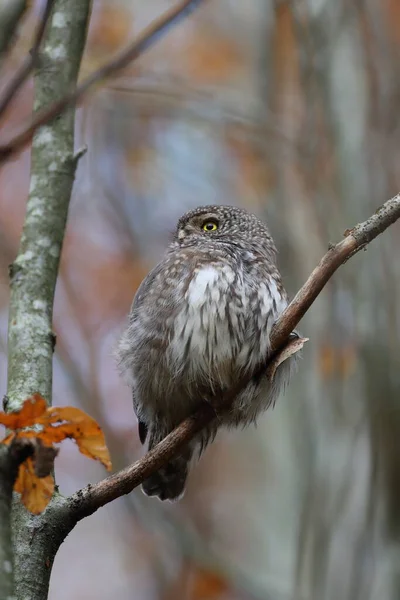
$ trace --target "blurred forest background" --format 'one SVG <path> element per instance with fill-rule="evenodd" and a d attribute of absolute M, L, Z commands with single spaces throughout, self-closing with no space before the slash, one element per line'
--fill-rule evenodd
<path fill-rule="evenodd" d="M 178 216 L 193 206 L 209 203 L 236 203 L 266 218 L 277 244 L 286 287 L 293 296 L 330 244 L 340 239 L 346 228 L 365 218 L 400 189 L 400 3 L 396 0 L 209 0 L 137 62 L 88 97 L 77 112 L 77 146 L 89 145 L 75 183 L 56 296 L 54 328 L 57 334 L 54 387 L 54 404 L 79 406 L 99 421 L 105 431 L 116 470 L 142 456 L 129 390 L 118 379 L 111 350 L 123 326 L 137 285 L 158 259 Z M 139 490 L 113 503 L 81 522 L 67 539 L 55 560 L 50 599 L 151 599 L 397 600 L 400 595 L 400 232 L 398 223 L 339 270 L 302 322 L 300 331 L 309 337 L 297 376 L 277 407 L 264 416 L 256 429 L 220 435 L 192 474 L 185 500 L 170 506 L 145 498 Z M 0 176 L 0 394 L 6 391 L 6 348 L 8 293 L 7 266 L 16 255 L 29 185 L 29 149 L 2 166 Z M 169 0 L 96 0 L 81 75 L 89 73 L 117 52 L 144 26 L 173 3 Z M 60 491 L 67 494 L 105 475 L 102 469 L 80 455 L 72 443 L 64 445 L 56 464 Z M 29 50 L 40 3 L 32 3 L 11 56 L 2 67 L 0 85 L 4 85 Z M 2 137 L 32 112 L 33 82 L 27 82 L 0 124 Z"/>

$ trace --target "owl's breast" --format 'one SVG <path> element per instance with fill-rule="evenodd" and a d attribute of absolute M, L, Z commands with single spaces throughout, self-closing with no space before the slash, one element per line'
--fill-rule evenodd
<path fill-rule="evenodd" d="M 195 269 L 183 297 L 181 296 L 177 311 L 171 317 L 167 327 L 170 332 L 167 356 L 173 372 L 187 374 L 190 379 L 197 380 L 201 375 L 209 380 L 216 379 L 229 384 L 238 369 L 259 360 L 260 353 L 268 351 L 269 337 L 268 316 L 272 315 L 273 301 L 266 287 L 262 282 L 256 286 L 246 279 L 246 275 L 242 270 L 223 263 L 210 263 Z"/>

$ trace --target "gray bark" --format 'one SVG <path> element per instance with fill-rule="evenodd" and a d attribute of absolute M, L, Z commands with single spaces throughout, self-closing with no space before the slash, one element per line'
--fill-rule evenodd
<path fill-rule="evenodd" d="M 12 545 L 11 518 L 11 510 L 13 487 L 18 474 L 19 465 L 34 452 L 34 447 L 28 439 L 15 439 L 8 445 L 0 445 L 0 600 L 11 600 L 15 598 L 14 593 L 14 572 L 13 565 L 14 559 Z"/>
<path fill-rule="evenodd" d="M 8 448 L 4 446 L 0 446 L 0 598 L 9 599 L 13 598 L 14 585 L 13 574 L 13 562 L 11 538 L 11 527 L 10 518 L 12 493 L 14 478 L 10 476 L 10 464 L 8 454 Z"/>
<path fill-rule="evenodd" d="M 10 270 L 11 278 L 11 294 L 9 328 L 8 410 L 18 410 L 25 399 L 33 392 L 40 392 L 50 404 L 52 387 L 52 360 L 55 340 L 52 331 L 53 300 L 62 245 L 76 165 L 74 153 L 74 109 L 69 109 L 51 123 L 41 128 L 34 137 L 32 148 L 31 179 L 26 216 L 19 253 Z M 55 4 L 49 26 L 40 51 L 40 66 L 35 73 L 35 110 L 39 110 L 62 96 L 76 84 L 85 40 L 90 4 L 89 0 L 59 0 Z"/>
<path fill-rule="evenodd" d="M 11 292 L 8 339 L 9 349 L 7 410 L 15 411 L 20 409 L 23 402 L 32 392 L 39 392 L 50 404 L 52 388 L 52 363 L 55 340 L 52 330 L 53 301 L 60 257 L 77 160 L 74 154 L 74 120 L 75 110 L 71 108 L 38 131 L 34 138 L 32 148 L 30 188 L 24 227 L 18 256 L 10 268 Z M 58 99 L 73 88 L 76 84 L 85 42 L 91 4 L 90 0 L 56 0 L 40 51 L 39 66 L 35 73 L 35 110 L 39 110 Z M 54 531 L 49 508 L 41 516 L 33 517 L 16 501 L 14 506 L 13 525 L 15 568 L 15 595 L 19 598 L 46 598 L 53 559 L 60 542 Z M 56 505 L 63 501 L 57 494 L 51 504 Z"/>

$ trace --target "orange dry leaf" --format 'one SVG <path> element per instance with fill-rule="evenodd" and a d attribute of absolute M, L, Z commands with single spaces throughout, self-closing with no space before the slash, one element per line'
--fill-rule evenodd
<path fill-rule="evenodd" d="M 22 501 L 27 508 L 36 515 L 47 506 L 54 489 L 54 482 L 52 476 L 48 474 L 52 467 L 52 463 L 58 451 L 52 448 L 54 443 L 58 443 L 67 438 L 75 440 L 81 453 L 93 459 L 98 460 L 109 470 L 111 470 L 111 461 L 103 433 L 96 421 L 81 410 L 73 407 L 48 408 L 45 401 L 39 394 L 35 394 L 26 400 L 20 412 L 8 414 L 0 413 L 0 423 L 13 430 L 1 443 L 8 445 L 16 438 L 31 438 L 35 445 L 34 456 L 28 459 L 20 466 L 19 475 L 14 489 L 22 494 Z M 28 430 L 24 428 L 36 426 L 36 430 Z"/>
<path fill-rule="evenodd" d="M 20 412 L 7 414 L 3 413 L 0 413 L 0 423 L 6 427 L 14 430 L 32 426 L 37 423 L 37 419 L 45 412 L 47 407 L 46 402 L 39 394 L 35 394 L 26 400 Z"/>
<path fill-rule="evenodd" d="M 25 507 L 33 514 L 39 514 L 45 509 L 53 494 L 54 490 L 54 481 L 51 475 L 40 478 L 36 476 L 33 459 L 29 457 L 19 468 L 19 472 L 17 480 L 13 489 L 21 494 L 21 500 Z"/>
<path fill-rule="evenodd" d="M 103 432 L 95 420 L 79 409 L 74 407 L 49 408 L 45 415 L 39 420 L 46 424 L 53 424 L 56 426 L 48 426 L 39 435 L 42 440 L 46 443 L 57 443 L 67 438 L 75 440 L 81 452 L 90 458 L 98 460 L 109 470 L 111 469 L 111 463 Z M 54 424 L 65 422 L 64 424 L 56 425 Z"/>

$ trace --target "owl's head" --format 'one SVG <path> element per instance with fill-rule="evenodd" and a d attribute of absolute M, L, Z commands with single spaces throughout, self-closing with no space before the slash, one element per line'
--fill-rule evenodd
<path fill-rule="evenodd" d="M 175 236 L 175 242 L 182 246 L 190 245 L 199 242 L 212 245 L 219 242 L 230 245 L 241 246 L 246 249 L 250 247 L 255 247 L 259 250 L 265 249 L 269 254 L 277 252 L 267 227 L 259 218 L 243 209 L 232 206 L 201 206 L 183 215 L 179 220 Z"/>

